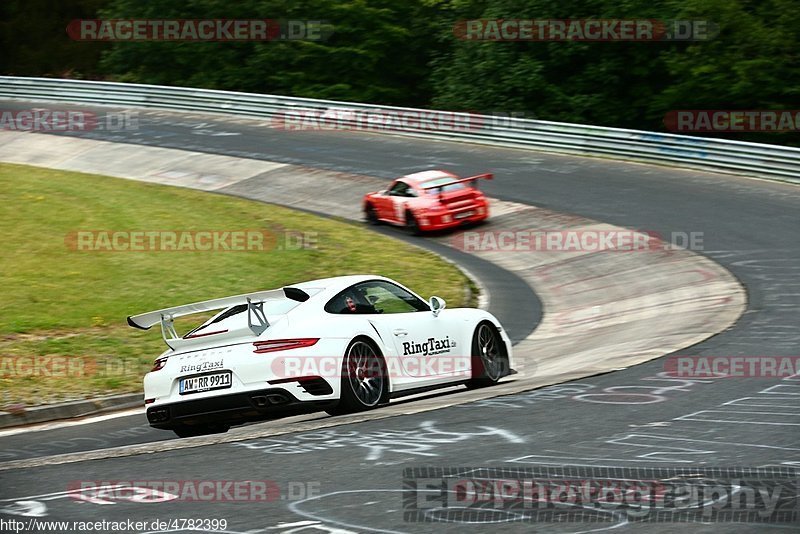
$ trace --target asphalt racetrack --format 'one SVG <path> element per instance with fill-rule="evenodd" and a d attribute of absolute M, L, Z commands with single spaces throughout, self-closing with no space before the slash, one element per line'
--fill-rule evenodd
<path fill-rule="evenodd" d="M 621 467 L 640 473 L 659 467 L 752 467 L 797 468 L 800 464 L 800 377 L 764 378 L 675 379 L 666 374 L 663 358 L 627 369 L 530 392 L 425 412 L 234 443 L 48 465 L 48 455 L 172 439 L 171 434 L 149 429 L 142 413 L 85 424 L 0 437 L 0 518 L 26 521 L 40 513 L 38 520 L 167 520 L 177 518 L 226 519 L 229 532 L 485 532 L 487 523 L 469 523 L 434 510 L 425 522 L 403 516 L 414 475 L 404 469 L 418 467 L 484 468 Z M 253 121 L 147 111 L 141 114 L 138 131 L 71 133 L 97 139 L 240 156 L 389 178 L 426 168 L 445 168 L 464 175 L 492 171 L 497 178 L 483 187 L 492 196 L 662 234 L 703 232 L 703 254 L 729 269 L 747 287 L 748 308 L 735 327 L 679 353 L 694 356 L 797 356 L 800 343 L 800 191 L 796 186 L 734 176 L 612 161 L 355 132 L 289 132 L 270 129 Z M 79 481 L 156 480 L 273 481 L 269 500 L 228 502 L 184 499 L 153 503 L 131 498 L 96 502 L 65 497 L 64 492 Z M 630 523 L 610 513 L 604 522 L 514 522 L 521 517 L 504 510 L 483 517 L 498 529 L 521 531 L 589 532 L 598 530 L 672 532 L 678 528 L 696 532 L 748 532 L 796 529 L 798 524 Z M 535 317 L 540 313 L 535 297 L 488 265 L 467 266 L 485 280 L 496 279 L 491 308 L 519 339 L 535 326 L 518 320 L 522 311 Z M 20 469 L 4 469 L 3 462 L 39 458 L 41 464 Z M 425 507 L 424 491 L 417 486 L 418 506 Z M 8 110 L 25 104 L 6 102 Z"/>

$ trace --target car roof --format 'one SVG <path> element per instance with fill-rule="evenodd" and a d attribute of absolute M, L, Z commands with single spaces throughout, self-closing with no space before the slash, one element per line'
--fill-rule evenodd
<path fill-rule="evenodd" d="M 446 177 L 458 177 L 454 174 L 446 171 L 438 170 L 429 170 L 410 174 L 403 177 L 400 179 L 415 187 L 431 180 Z"/>
<path fill-rule="evenodd" d="M 349 275 L 312 280 L 288 285 L 285 287 L 294 287 L 300 289 L 319 289 L 334 292 L 345 289 L 357 283 L 365 281 L 378 279 L 383 280 L 391 280 L 383 276 L 366 274 Z"/>

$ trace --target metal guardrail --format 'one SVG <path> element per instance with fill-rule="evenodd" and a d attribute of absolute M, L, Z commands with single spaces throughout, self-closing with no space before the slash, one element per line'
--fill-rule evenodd
<path fill-rule="evenodd" d="M 10 99 L 179 110 L 197 112 L 208 112 L 285 121 L 297 121 L 297 128 L 310 112 L 318 118 L 324 116 L 341 127 L 363 128 L 367 120 L 369 129 L 400 135 L 542 150 L 550 152 L 597 156 L 759 176 L 800 184 L 800 148 L 633 130 L 515 118 L 373 105 L 347 102 L 177 87 L 59 79 L 6 77 L 0 76 L 0 99 Z M 399 127 L 382 127 L 380 121 L 392 116 L 406 119 Z M 410 122 L 409 117 L 420 118 Z"/>

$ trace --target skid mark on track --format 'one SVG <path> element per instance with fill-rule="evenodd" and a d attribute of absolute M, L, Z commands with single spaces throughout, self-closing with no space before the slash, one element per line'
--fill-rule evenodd
<path fill-rule="evenodd" d="M 800 415 L 796 412 L 800 405 L 800 386 L 796 385 L 800 374 L 783 378 L 780 383 L 767 386 L 753 395 L 732 399 L 702 410 L 694 410 L 666 421 L 654 421 L 637 427 L 635 432 L 618 434 L 569 445 L 558 451 L 544 450 L 539 453 L 508 459 L 512 463 L 542 465 L 612 465 L 616 462 L 703 464 L 725 462 L 738 463 L 738 453 L 744 450 L 759 451 L 768 458 L 761 464 L 792 466 L 800 463 L 800 448 L 793 434 L 789 434 L 782 444 L 774 435 L 764 432 L 748 433 L 749 439 L 731 440 L 726 427 L 730 425 L 751 425 L 755 428 L 775 426 L 800 426 Z M 725 459 L 726 452 L 735 456 L 729 460 Z M 658 431 L 666 426 L 668 430 Z"/>
<path fill-rule="evenodd" d="M 389 454 L 396 454 L 426 457 L 435 457 L 439 455 L 439 448 L 477 438 L 496 437 L 499 442 L 524 443 L 524 438 L 504 429 L 494 427 L 478 426 L 476 431 L 447 431 L 439 429 L 434 421 L 424 421 L 416 428 L 405 430 L 382 429 L 363 432 L 359 431 L 326 430 L 310 433 L 299 434 L 283 439 L 266 439 L 249 442 L 234 443 L 233 446 L 268 454 L 285 455 L 303 454 L 345 448 L 359 447 L 365 450 L 364 461 L 377 461 Z"/>

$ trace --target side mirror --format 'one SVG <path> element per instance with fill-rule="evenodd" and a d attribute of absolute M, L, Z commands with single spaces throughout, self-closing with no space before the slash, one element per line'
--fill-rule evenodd
<path fill-rule="evenodd" d="M 434 317 L 437 317 L 442 310 L 446 308 L 446 301 L 438 296 L 432 296 L 429 301 L 429 305 Z"/>

